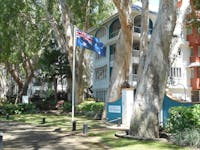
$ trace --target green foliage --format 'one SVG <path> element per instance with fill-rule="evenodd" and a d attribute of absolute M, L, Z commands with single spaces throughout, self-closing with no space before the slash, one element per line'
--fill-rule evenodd
<path fill-rule="evenodd" d="M 195 6 L 196 9 L 199 10 L 200 10 L 200 1 L 198 0 L 193 0 L 193 2 Z"/>
<path fill-rule="evenodd" d="M 71 102 L 64 102 L 64 104 L 63 109 L 62 107 L 63 112 L 71 112 L 72 110 L 72 106 Z"/>
<path fill-rule="evenodd" d="M 35 105 L 31 104 L 20 104 L 14 105 L 16 104 L 7 103 L 9 104 L 3 104 L 1 107 L 1 114 L 3 115 L 8 114 L 12 115 L 13 114 L 20 114 L 31 113 L 35 113 L 37 111 Z"/>
<path fill-rule="evenodd" d="M 183 146 L 197 147 L 200 147 L 200 129 L 198 128 L 199 129 L 195 128 L 185 128 L 183 131 L 177 132 L 173 134 L 171 140 L 178 145 Z"/>
<path fill-rule="evenodd" d="M 88 101 L 84 101 L 84 102 L 78 105 L 78 111 L 84 114 L 89 117 L 94 117 L 94 115 L 99 114 L 99 116 L 102 112 L 104 108 L 104 103 L 102 102 Z"/>
<path fill-rule="evenodd" d="M 169 132 L 173 132 L 174 133 L 176 132 L 185 130 L 187 128 L 200 128 L 200 105 L 198 104 L 197 104 L 190 107 L 178 106 L 180 107 L 174 107 L 170 109 L 170 117 L 167 123 L 167 126 L 166 126 Z"/>
<path fill-rule="evenodd" d="M 101 112 L 102 111 L 104 107 L 104 103 L 102 102 L 88 101 L 84 101 L 84 102 L 78 105 L 78 110 L 82 111 L 83 112 L 93 111 L 96 112 Z"/>

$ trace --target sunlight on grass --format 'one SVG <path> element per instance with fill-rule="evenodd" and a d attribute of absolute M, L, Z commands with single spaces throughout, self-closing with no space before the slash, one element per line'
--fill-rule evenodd
<path fill-rule="evenodd" d="M 187 148 L 179 147 L 172 144 L 170 144 L 162 142 L 149 142 L 130 139 L 120 138 L 114 136 L 114 135 L 116 131 L 112 130 L 106 128 L 104 123 L 102 121 L 98 120 L 92 120 L 88 119 L 82 116 L 78 116 L 74 119 L 77 121 L 76 124 L 77 131 L 81 133 L 82 132 L 83 124 L 87 123 L 88 125 L 88 137 L 97 137 L 101 138 L 98 144 L 108 145 L 107 146 L 116 150 L 130 150 L 135 149 L 144 150 L 148 149 L 153 150 L 183 150 L 181 149 L 187 150 Z M 62 131 L 66 132 L 70 131 L 71 132 L 72 127 L 71 116 L 67 115 L 44 114 L 43 114 L 27 114 L 23 115 L 11 115 L 9 120 L 12 120 L 27 123 L 34 124 L 32 125 L 43 127 L 49 127 L 62 128 Z M 5 121 L 7 117 L 3 116 L 0 116 L 0 120 Z M 45 118 L 45 124 L 42 124 L 42 118 Z"/>

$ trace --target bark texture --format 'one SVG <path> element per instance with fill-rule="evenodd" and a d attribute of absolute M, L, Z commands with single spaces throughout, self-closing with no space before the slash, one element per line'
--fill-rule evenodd
<path fill-rule="evenodd" d="M 117 100 L 120 96 L 121 86 L 124 81 L 129 80 L 130 69 L 131 65 L 131 59 L 133 38 L 133 34 L 132 29 L 133 25 L 130 16 L 131 18 L 131 5 L 129 1 L 127 0 L 123 1 L 117 0 L 113 0 L 113 1 L 117 8 L 119 13 L 119 17 L 121 25 L 121 30 L 119 33 L 118 38 L 118 42 L 116 46 L 115 61 L 114 59 L 113 70 L 111 77 L 111 83 L 109 88 L 107 97 L 107 101 L 113 101 Z"/>
<path fill-rule="evenodd" d="M 142 0 L 142 12 L 141 16 L 142 20 L 141 25 L 141 29 L 140 46 L 140 64 L 138 70 L 138 80 L 141 78 L 139 78 L 141 75 L 142 71 L 144 67 L 144 64 L 146 57 L 148 49 L 148 42 L 149 20 L 149 0 Z"/>
<path fill-rule="evenodd" d="M 138 84 L 136 95 L 133 108 L 133 111 L 130 128 L 130 134 L 136 136 L 144 138 L 159 138 L 159 125 L 158 114 L 160 111 L 161 106 L 164 95 L 165 88 L 165 84 L 168 76 L 167 72 L 169 64 L 168 58 L 169 54 L 171 41 L 175 25 L 176 19 L 176 5 L 175 0 L 160 0 L 160 6 L 158 16 L 150 42 L 149 49 L 147 53 L 147 57 L 144 64 L 144 68 L 142 73 L 141 78 Z"/>
<path fill-rule="evenodd" d="M 112 102 L 117 100 L 121 95 L 121 87 L 124 82 L 129 80 L 130 70 L 131 64 L 133 36 L 132 28 L 133 26 L 133 22 L 131 16 L 131 8 L 132 4 L 131 1 L 127 0 L 122 1 L 120 0 L 113 0 L 114 3 L 117 9 L 119 14 L 119 18 L 121 25 L 121 30 L 119 33 L 118 37 L 118 41 L 116 45 L 115 59 L 114 60 L 113 69 L 111 77 L 111 82 L 107 93 L 107 97 L 106 98 L 107 102 Z M 102 120 L 106 118 L 106 105 L 105 103 L 105 108 L 102 116 Z"/>

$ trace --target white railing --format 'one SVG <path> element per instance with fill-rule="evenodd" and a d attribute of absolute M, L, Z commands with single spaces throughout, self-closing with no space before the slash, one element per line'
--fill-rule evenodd
<path fill-rule="evenodd" d="M 137 81 L 138 77 L 138 75 L 136 74 L 132 74 L 131 77 L 132 81 Z"/>
<path fill-rule="evenodd" d="M 138 50 L 134 50 L 136 49 L 132 50 L 132 57 L 139 57 L 140 53 L 140 51 Z"/>
<path fill-rule="evenodd" d="M 139 26 L 134 26 L 134 32 L 139 33 L 141 33 L 141 27 Z M 152 29 L 149 29 L 149 34 L 153 33 L 152 32 Z"/>

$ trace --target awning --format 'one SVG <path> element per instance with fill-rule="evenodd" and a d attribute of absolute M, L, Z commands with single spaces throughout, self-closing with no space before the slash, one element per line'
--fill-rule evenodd
<path fill-rule="evenodd" d="M 200 67 L 200 62 L 194 62 L 190 63 L 187 67 L 189 68 L 196 67 Z"/>

